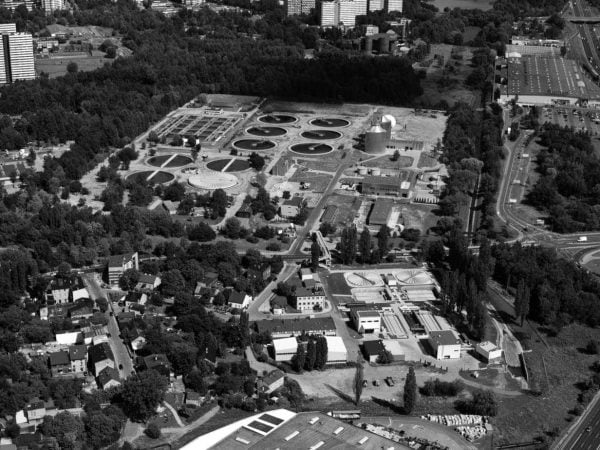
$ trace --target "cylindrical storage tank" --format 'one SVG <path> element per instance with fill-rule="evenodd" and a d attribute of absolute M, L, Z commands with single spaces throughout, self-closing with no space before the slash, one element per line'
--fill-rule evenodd
<path fill-rule="evenodd" d="M 386 132 L 386 133 L 388 140 L 391 139 L 391 132 L 394 127 L 396 124 L 396 119 L 391 115 L 387 114 L 382 117 L 381 125 L 382 127 Z"/>
<path fill-rule="evenodd" d="M 388 141 L 386 132 L 380 125 L 375 125 L 366 133 L 365 138 L 365 151 L 368 153 L 373 153 L 377 154 L 381 153 L 385 153 L 386 145 Z"/>
<path fill-rule="evenodd" d="M 368 173 L 368 169 L 365 167 L 359 167 L 358 170 L 358 174 L 361 175 L 367 175 Z"/>
<path fill-rule="evenodd" d="M 373 170 L 372 168 L 371 175 L 376 176 L 380 176 L 381 174 L 381 170 L 378 168 L 374 168 Z"/>
<path fill-rule="evenodd" d="M 389 53 L 390 40 L 388 36 L 386 35 L 379 39 L 379 52 L 382 53 Z"/>
<path fill-rule="evenodd" d="M 364 49 L 365 53 L 372 53 L 373 47 L 373 38 L 370 36 L 366 36 L 368 37 L 365 37 L 364 45 Z"/>

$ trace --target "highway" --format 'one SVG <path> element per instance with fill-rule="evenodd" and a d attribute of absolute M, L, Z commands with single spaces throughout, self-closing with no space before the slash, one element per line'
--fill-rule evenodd
<path fill-rule="evenodd" d="M 562 437 L 552 445 L 551 449 L 562 450 L 597 450 L 600 446 L 600 398 L 597 394 L 592 402 L 583 414 L 567 431 Z"/>
<path fill-rule="evenodd" d="M 134 372 L 133 362 L 129 352 L 124 342 L 120 337 L 120 331 L 114 314 L 110 315 L 109 311 L 112 311 L 112 303 L 108 301 L 109 309 L 105 314 L 108 320 L 108 331 L 110 334 L 109 343 L 114 355 L 116 364 L 121 378 L 125 379 Z M 107 298 L 96 277 L 97 274 L 91 273 L 82 277 L 92 300 L 99 298 Z"/>

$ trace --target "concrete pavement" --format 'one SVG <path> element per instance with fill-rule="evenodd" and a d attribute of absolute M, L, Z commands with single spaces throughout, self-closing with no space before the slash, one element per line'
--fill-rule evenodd
<path fill-rule="evenodd" d="M 276 280 L 269 283 L 262 292 L 257 295 L 248 308 L 249 320 L 252 321 L 260 320 L 269 318 L 272 315 L 261 312 L 263 303 L 268 302 L 273 295 L 273 291 L 276 287 L 278 283 L 286 280 L 298 270 L 298 265 L 291 263 L 285 262 L 283 267 Z"/>

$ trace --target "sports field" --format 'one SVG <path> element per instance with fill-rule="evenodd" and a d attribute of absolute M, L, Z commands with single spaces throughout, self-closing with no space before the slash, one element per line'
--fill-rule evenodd
<path fill-rule="evenodd" d="M 104 64 L 111 64 L 113 60 L 99 56 L 78 57 L 54 59 L 46 58 L 39 58 L 35 59 L 35 64 L 36 74 L 39 75 L 43 72 L 48 74 L 50 78 L 56 78 L 65 75 L 67 72 L 67 67 L 70 62 L 76 62 L 79 71 L 92 71 L 104 66 Z"/>

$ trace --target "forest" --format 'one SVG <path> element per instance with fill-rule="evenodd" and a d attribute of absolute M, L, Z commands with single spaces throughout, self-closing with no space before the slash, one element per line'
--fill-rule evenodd
<path fill-rule="evenodd" d="M 476 111 L 468 105 L 460 104 L 451 112 L 443 138 L 443 144 L 444 150 L 441 161 L 448 165 L 450 174 L 444 195 L 439 204 L 440 214 L 444 216 L 456 216 L 470 204 L 470 196 L 475 188 L 479 176 L 479 185 L 478 194 L 481 198 L 479 209 L 481 215 L 479 227 L 485 231 L 489 237 L 494 237 L 495 195 L 501 174 L 501 162 L 503 158 L 501 134 L 503 125 L 502 112 L 498 105 L 494 104 L 480 112 Z"/>
<path fill-rule="evenodd" d="M 553 231 L 565 233 L 600 229 L 600 161 L 596 155 L 589 135 L 553 124 L 545 124 L 539 133 L 539 142 L 544 148 L 537 154 L 537 170 L 540 176 L 527 197 L 528 203 L 547 214 L 547 221 Z"/>

